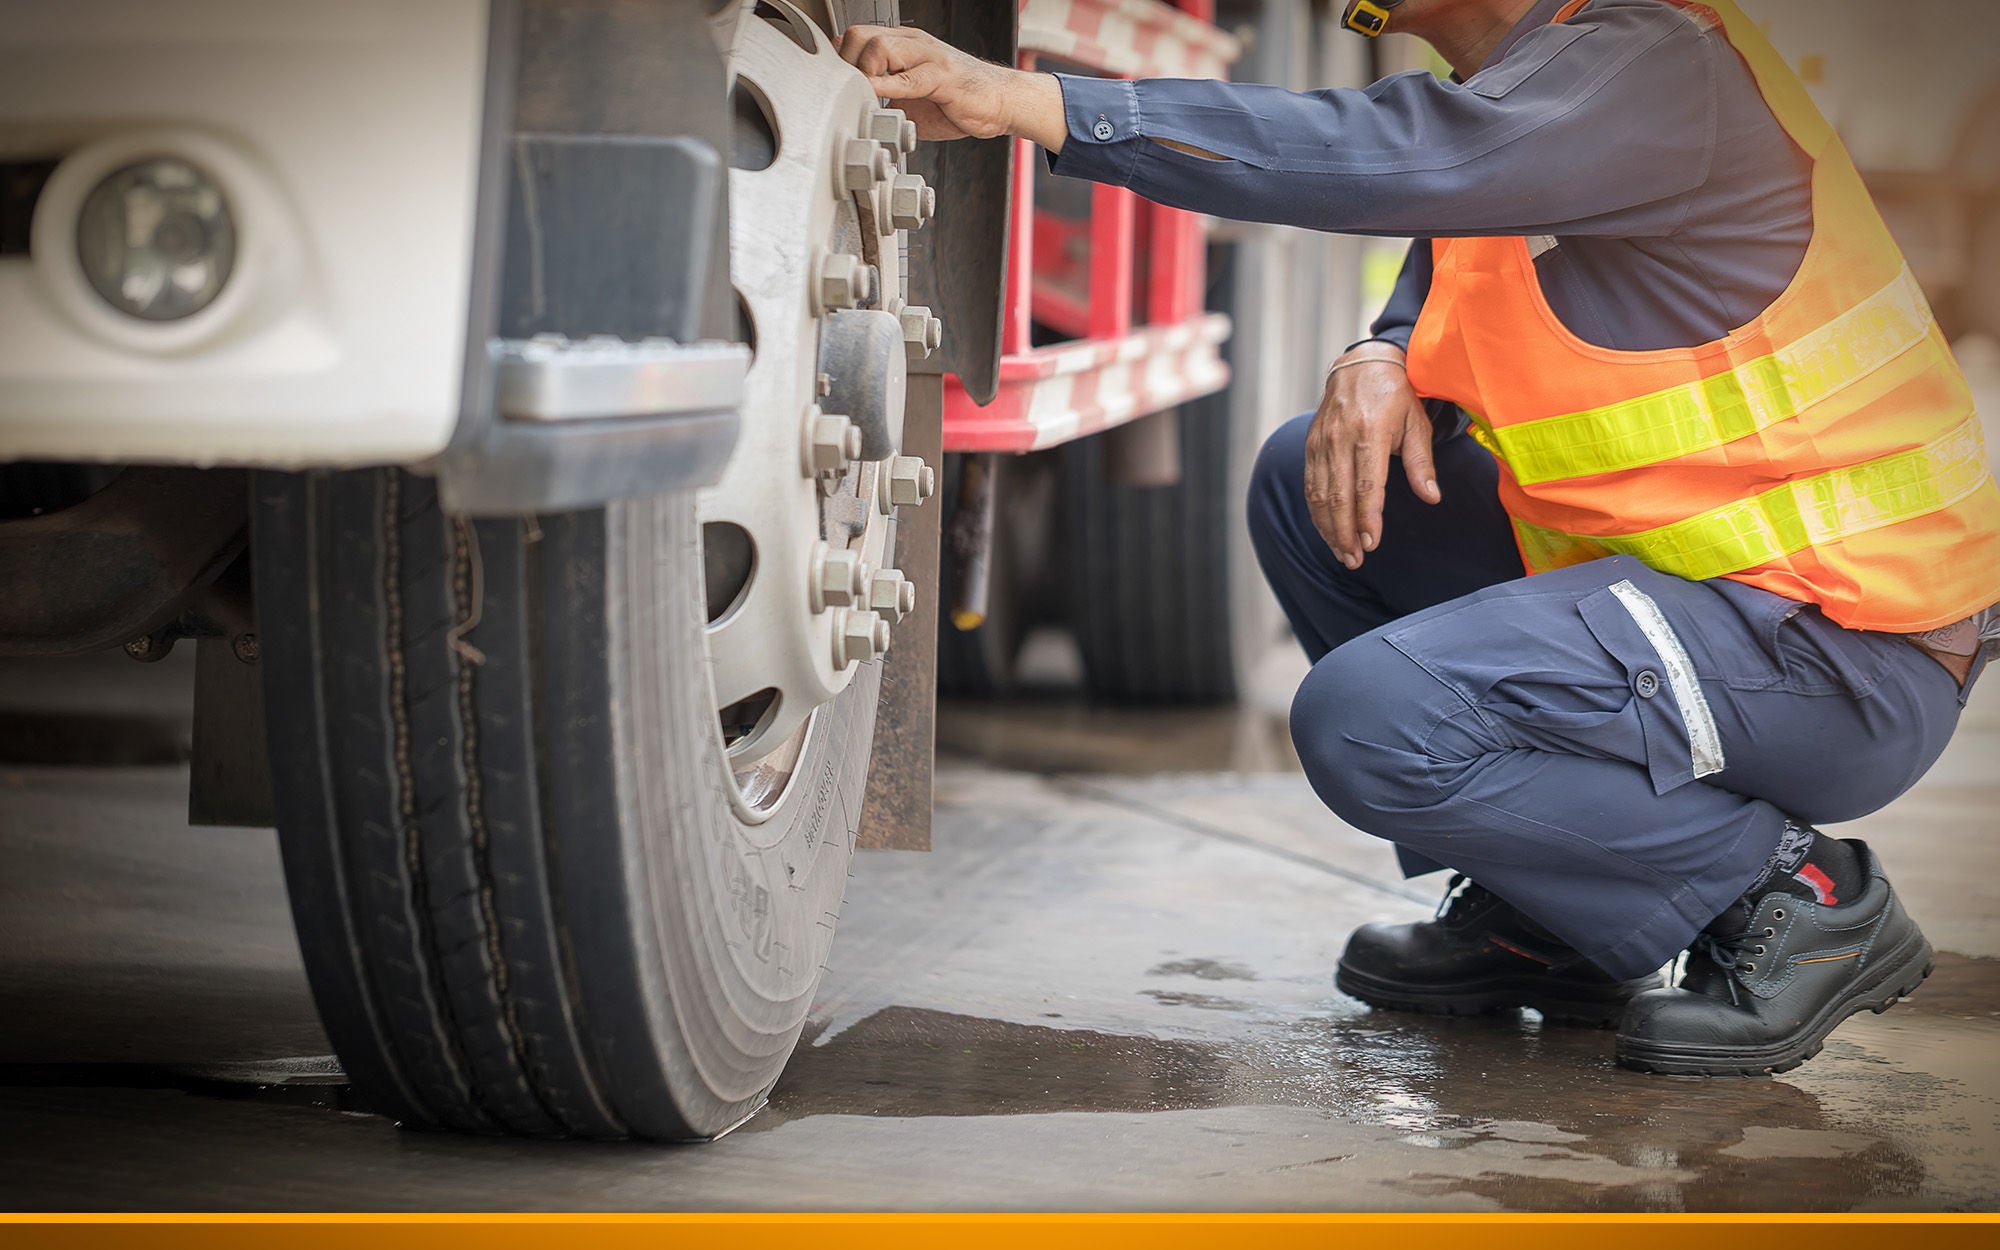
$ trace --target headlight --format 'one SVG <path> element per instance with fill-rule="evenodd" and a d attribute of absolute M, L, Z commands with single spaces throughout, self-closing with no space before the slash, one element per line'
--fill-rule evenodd
<path fill-rule="evenodd" d="M 169 321 L 189 317 L 211 304 L 228 281 L 236 256 L 236 234 L 228 203 L 218 182 L 184 159 L 155 158 L 128 165 L 105 177 L 84 199 L 75 236 L 81 268 L 97 294 L 118 311 L 149 321 Z"/>

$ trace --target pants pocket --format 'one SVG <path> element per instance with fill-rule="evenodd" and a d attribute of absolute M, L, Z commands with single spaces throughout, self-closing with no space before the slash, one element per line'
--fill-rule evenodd
<path fill-rule="evenodd" d="M 1795 694 L 1865 696 L 1874 691 L 1890 663 L 1905 658 L 1896 648 L 1916 650 L 1901 638 L 1846 629 L 1827 619 L 1818 608 L 1807 604 L 1778 624 L 1774 647 L 1783 671 L 1782 688 Z"/>
<path fill-rule="evenodd" d="M 1636 562 L 1620 557 L 1550 573 L 1492 589 L 1444 609 L 1416 615 L 1382 636 L 1477 711 L 1479 724 L 1504 740 L 1502 747 L 1621 761 L 1644 768 L 1654 791 L 1660 795 L 1720 769 L 1721 749 L 1712 716 L 1699 718 L 1693 736 L 1684 722 L 1676 686 L 1701 694 L 1691 663 L 1676 640 L 1673 665 L 1657 651 L 1622 595 L 1650 611 L 1648 629 L 1660 610 L 1634 586 L 1661 578 Z M 1477 755 L 1481 743 L 1472 740 L 1432 743 L 1446 758 Z"/>
<path fill-rule="evenodd" d="M 1627 579 L 1580 599 L 1577 609 L 1594 638 L 1624 670 L 1631 690 L 1631 706 L 1643 732 L 1645 762 L 1656 793 L 1662 795 L 1694 780 L 1723 772 L 1726 762 L 1719 729 L 1688 651 L 1657 602 Z"/>

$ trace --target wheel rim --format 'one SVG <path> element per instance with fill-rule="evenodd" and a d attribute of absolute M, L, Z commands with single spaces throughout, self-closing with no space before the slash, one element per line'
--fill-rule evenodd
<path fill-rule="evenodd" d="M 906 352 L 934 345 L 938 326 L 926 310 L 905 307 L 897 226 L 912 228 L 928 215 L 929 190 L 900 167 L 915 135 L 900 113 L 881 109 L 862 76 L 838 57 L 828 33 L 781 0 L 771 16 L 743 21 L 734 48 L 739 133 L 732 173 L 732 280 L 755 354 L 746 383 L 743 434 L 722 479 L 698 498 L 709 579 L 708 664 L 732 805 L 745 824 L 761 824 L 783 805 L 824 706 L 848 687 L 860 664 L 876 661 L 889 645 L 889 630 L 913 605 L 912 587 L 892 565 L 894 512 L 930 494 L 931 470 L 900 450 Z"/>

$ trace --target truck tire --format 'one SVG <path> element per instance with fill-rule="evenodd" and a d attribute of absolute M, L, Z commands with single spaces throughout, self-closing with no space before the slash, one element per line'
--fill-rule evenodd
<path fill-rule="evenodd" d="M 914 144 L 913 127 L 881 110 L 865 78 L 839 58 L 827 12 L 765 0 L 740 20 L 731 43 L 739 129 L 730 178 L 730 275 L 752 352 L 736 449 L 712 487 L 560 515 L 475 521 L 443 512 L 430 480 L 394 469 L 260 478 L 252 541 L 280 840 L 306 967 L 334 1046 L 363 1100 L 407 1124 L 475 1132 L 663 1140 L 712 1139 L 761 1106 L 797 1041 L 832 940 L 865 787 L 884 649 L 916 590 L 890 563 L 896 512 L 929 494 L 930 469 L 899 452 L 903 416 L 902 239 L 882 187 Z M 857 187 L 851 154 L 867 134 L 868 177 Z"/>
<path fill-rule="evenodd" d="M 328 1034 L 362 1100 L 405 1125 L 550 1137 L 707 1139 L 727 1130 L 759 1107 L 797 1042 L 843 896 L 872 730 L 880 667 L 870 664 L 810 722 L 782 793 L 754 820 L 739 811 L 702 647 L 704 575 L 694 497 L 678 494 L 534 520 L 472 521 L 443 514 L 428 479 L 386 470 L 258 478 L 254 550 L 279 836 L 302 952 Z"/>
<path fill-rule="evenodd" d="M 1295 369 L 1283 367 L 1303 349 L 1318 358 L 1316 312 L 1342 271 L 1334 260 L 1284 238 L 1261 232 L 1245 239 L 1209 243 L 1207 308 L 1230 315 L 1235 329 L 1222 348 L 1234 379 L 1226 390 L 1181 404 L 1177 417 L 1181 479 L 1168 487 L 1127 487 L 1107 482 L 1099 439 L 1086 439 L 1064 447 L 1063 518 L 1051 549 L 1061 562 L 1068 616 L 1082 657 L 1086 693 L 1104 701 L 1161 705 L 1195 705 L 1239 701 L 1283 707 L 1289 700 L 1297 649 L 1286 620 L 1263 578 L 1250 543 L 1246 511 L 1250 475 L 1264 440 L 1279 424 L 1314 401 L 1296 390 Z M 1300 272 L 1316 275 L 1295 307 L 1272 304 L 1267 291 L 1291 291 Z"/>
<path fill-rule="evenodd" d="M 1237 697 L 1239 683 L 1230 581 L 1232 562 L 1246 558 L 1245 544 L 1234 541 L 1231 500 L 1231 428 L 1225 393 L 1182 404 L 1178 419 L 1182 476 L 1175 485 L 1127 488 L 1106 481 L 1100 439 L 1084 439 L 1066 449 L 1065 494 L 1071 620 L 1082 657 L 1086 690 L 1094 697 L 1113 702 L 1175 705 L 1223 703 Z"/>

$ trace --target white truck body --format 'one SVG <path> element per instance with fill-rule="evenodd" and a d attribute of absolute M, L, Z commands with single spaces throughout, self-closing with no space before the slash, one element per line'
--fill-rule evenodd
<path fill-rule="evenodd" d="M 481 0 L 343 0 L 338 4 L 259 0 L 46 4 L 7 2 L 0 23 L 0 162 L 62 158 L 35 205 L 30 253 L 0 258 L 0 458 L 290 466 L 420 462 L 444 448 L 460 413 L 489 9 Z M 146 322 L 114 312 L 84 281 L 73 235 L 78 205 L 96 181 L 128 161 L 180 154 L 224 185 L 240 244 L 235 270 L 217 301 L 181 322 Z"/>

